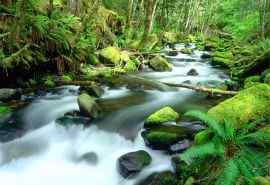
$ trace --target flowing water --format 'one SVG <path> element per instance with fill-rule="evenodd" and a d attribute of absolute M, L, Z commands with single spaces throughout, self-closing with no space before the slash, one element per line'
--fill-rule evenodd
<path fill-rule="evenodd" d="M 168 105 L 180 112 L 195 108 L 202 109 L 207 109 L 212 103 L 206 96 L 190 90 L 179 88 L 179 91 L 174 91 L 166 92 L 143 90 L 136 91 L 123 87 L 116 89 L 111 89 L 105 86 L 105 93 L 100 100 L 112 107 L 101 119 L 95 120 L 89 128 L 84 128 L 80 126 L 63 127 L 55 123 L 56 119 L 71 111 L 78 110 L 77 99 L 77 95 L 78 87 L 69 86 L 60 88 L 55 92 L 36 98 L 30 105 L 20 112 L 22 122 L 26 129 L 33 130 L 20 138 L 9 142 L 0 144 L 0 176 L 1 184 L 10 185 L 72 185 L 76 184 L 83 185 L 134 185 L 139 180 L 156 171 L 172 170 L 170 162 L 170 157 L 160 151 L 154 151 L 146 147 L 140 134 L 143 122 L 146 116 L 164 106 Z M 164 82 L 179 83 L 187 82 L 193 84 L 201 83 L 222 82 L 227 78 L 223 72 L 210 66 L 207 61 L 199 59 L 202 53 L 195 50 L 194 55 L 187 55 L 179 53 L 177 56 L 171 57 L 167 56 L 173 65 L 173 72 L 145 72 L 138 74 L 139 76 L 157 80 Z M 142 149 L 148 151 L 151 155 L 153 159 L 152 163 L 138 175 L 135 179 L 129 180 L 124 180 L 119 174 L 117 170 L 117 159 L 122 155 L 129 152 L 135 151 Z M 93 165 L 83 162 L 79 162 L 75 159 L 88 152 L 94 152 L 98 155 L 98 160 L 97 164 Z M 187 76 L 187 72 L 191 69 L 196 69 L 199 74 L 198 76 Z M 181 44 L 176 47 L 183 47 Z"/>

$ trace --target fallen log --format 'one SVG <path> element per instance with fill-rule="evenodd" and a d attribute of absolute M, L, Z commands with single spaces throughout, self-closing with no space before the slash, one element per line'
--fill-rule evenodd
<path fill-rule="evenodd" d="M 211 95 L 228 95 L 232 96 L 237 94 L 239 92 L 235 91 L 228 91 L 214 88 L 210 88 L 202 86 L 198 86 L 187 84 L 177 84 L 161 82 L 157 82 L 155 83 L 162 84 L 172 87 L 177 87 L 189 89 L 199 92 L 207 93 Z M 60 85 L 69 85 L 86 86 L 90 86 L 96 83 L 92 81 L 57 81 L 57 84 Z M 142 78 L 135 77 L 131 77 L 131 78 L 135 84 L 137 83 L 142 84 L 140 83 L 144 84 L 151 80 L 147 80 L 142 82 Z M 153 88 L 162 91 L 164 91 L 164 88 L 161 88 L 154 83 L 155 84 L 150 86 Z M 119 83 L 127 83 L 125 78 L 122 79 L 124 80 L 120 80 Z M 153 83 L 152 79 L 151 82 Z M 149 85 L 148 82 L 147 84 Z"/>
<path fill-rule="evenodd" d="M 229 91 L 213 88 L 209 88 L 202 86 L 197 86 L 186 84 L 179 84 L 167 83 L 163 83 L 169 86 L 176 87 L 186 88 L 188 89 L 195 90 L 195 91 L 208 93 L 213 95 L 217 94 L 222 95 L 235 95 L 239 92 L 235 91 Z"/>

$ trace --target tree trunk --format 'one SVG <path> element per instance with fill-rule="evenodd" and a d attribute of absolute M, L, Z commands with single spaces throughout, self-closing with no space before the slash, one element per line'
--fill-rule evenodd
<path fill-rule="evenodd" d="M 147 0 L 149 1 L 145 2 L 146 7 L 145 10 L 146 15 L 145 16 L 145 21 L 144 30 L 143 41 L 145 41 L 148 37 L 152 30 L 152 29 L 154 18 L 155 13 L 158 1 L 159 0 Z"/>
<path fill-rule="evenodd" d="M 133 11 L 133 6 L 134 0 L 129 0 L 128 5 L 128 10 L 127 21 L 126 22 L 127 28 L 130 28 L 131 27 L 131 23 Z"/>

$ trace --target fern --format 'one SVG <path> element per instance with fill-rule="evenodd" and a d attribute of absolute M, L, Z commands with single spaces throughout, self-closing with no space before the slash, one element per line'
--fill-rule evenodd
<path fill-rule="evenodd" d="M 215 132 L 221 137 L 224 137 L 224 130 L 220 124 L 216 121 L 207 115 L 207 114 L 200 111 L 190 111 L 186 113 L 185 112 L 185 116 L 188 116 L 196 118 L 200 120 L 204 123 L 211 129 Z"/>
<path fill-rule="evenodd" d="M 216 185 L 235 185 L 237 181 L 240 176 L 240 171 L 238 167 L 237 161 L 236 159 L 232 159 L 227 162 L 226 163 L 224 168 L 222 172 L 218 178 L 215 184 Z"/>

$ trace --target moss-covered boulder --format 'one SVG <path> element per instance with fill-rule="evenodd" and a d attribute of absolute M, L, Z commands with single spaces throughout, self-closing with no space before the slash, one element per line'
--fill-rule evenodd
<path fill-rule="evenodd" d="M 150 115 L 146 120 L 144 124 L 145 127 L 149 127 L 153 126 L 158 125 L 161 123 L 177 121 L 175 120 L 179 119 L 179 114 L 176 112 L 170 107 L 165 107 L 161 109 Z"/>
<path fill-rule="evenodd" d="M 66 74 L 61 76 L 61 81 L 68 82 L 72 81 L 73 80 L 71 76 L 71 75 Z"/>
<path fill-rule="evenodd" d="M 100 111 L 100 109 L 96 102 L 94 98 L 85 93 L 84 93 L 80 95 L 77 100 L 81 114 L 85 116 L 87 116 L 93 118 L 97 118 Z"/>
<path fill-rule="evenodd" d="M 255 76 L 251 76 L 245 79 L 244 84 L 244 88 L 248 88 L 253 86 L 256 85 L 260 84 L 261 83 L 260 80 L 261 82 L 261 77 L 257 75 Z"/>
<path fill-rule="evenodd" d="M 151 163 L 152 159 L 151 157 L 146 151 L 140 150 L 141 151 L 131 152 L 121 156 L 118 160 L 118 164 L 119 172 L 124 178 L 131 178 L 135 176 L 140 172 L 147 166 Z"/>
<path fill-rule="evenodd" d="M 143 132 L 142 131 L 142 136 L 146 145 L 151 148 L 154 149 L 161 150 L 165 150 L 170 151 L 170 147 L 175 144 L 179 141 L 181 141 L 187 138 L 191 138 L 193 134 L 193 132 L 192 131 L 185 128 L 181 127 L 177 125 L 172 125 L 168 124 L 170 125 L 164 125 L 156 126 Z"/>
<path fill-rule="evenodd" d="M 153 70 L 158 71 L 172 71 L 172 67 L 165 58 L 159 55 L 153 58 L 149 61 L 149 65 Z"/>
<path fill-rule="evenodd" d="M 219 67 L 229 68 L 232 62 L 233 58 L 233 57 L 232 53 L 228 52 L 223 52 L 217 51 L 212 54 L 212 59 L 211 64 L 215 66 L 221 66 Z"/>
<path fill-rule="evenodd" d="M 90 119 L 85 117 L 75 116 L 66 115 L 56 120 L 57 125 L 58 124 L 66 127 L 67 126 L 78 125 L 82 125 L 86 126 L 89 125 L 90 121 Z"/>
<path fill-rule="evenodd" d="M 256 177 L 256 185 L 270 185 L 270 178 L 263 177 L 259 176 L 260 177 Z"/>
<path fill-rule="evenodd" d="M 164 172 L 157 172 L 152 174 L 145 179 L 144 179 L 135 185 L 179 185 L 180 183 L 177 179 L 175 175 L 171 172 L 170 171 L 166 171 Z"/>
<path fill-rule="evenodd" d="M 99 54 L 100 60 L 105 63 L 109 64 L 120 65 L 121 61 L 121 57 L 124 57 L 122 56 L 121 56 L 121 52 L 118 48 L 114 47 L 108 47 L 103 49 L 99 52 Z"/>
<path fill-rule="evenodd" d="M 162 39 L 163 43 L 170 44 L 172 44 L 177 43 L 178 39 L 178 37 L 177 33 L 171 32 L 164 32 L 162 35 Z"/>
<path fill-rule="evenodd" d="M 79 88 L 80 93 L 83 94 L 81 93 L 86 93 L 91 96 L 97 97 L 101 97 L 103 95 L 104 91 L 104 89 L 102 87 L 95 83 L 90 84 L 92 85 L 87 86 L 83 86 Z"/>
<path fill-rule="evenodd" d="M 181 53 L 186 54 L 187 54 L 191 55 L 193 52 L 194 51 L 190 48 L 183 48 L 182 50 L 181 48 Z"/>
<path fill-rule="evenodd" d="M 221 122 L 225 119 L 232 121 L 236 127 L 240 127 L 251 122 L 251 121 L 258 120 L 262 118 L 266 118 L 270 116 L 270 85 L 264 84 L 259 84 L 239 92 L 237 95 L 225 101 L 214 107 L 208 111 L 208 115 Z"/>

